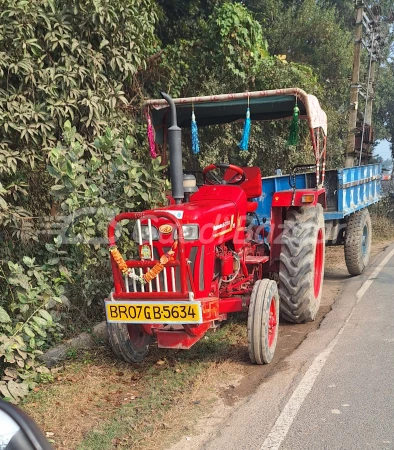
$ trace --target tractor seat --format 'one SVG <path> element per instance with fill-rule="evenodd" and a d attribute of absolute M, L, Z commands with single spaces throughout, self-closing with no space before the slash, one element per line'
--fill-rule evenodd
<path fill-rule="evenodd" d="M 262 181 L 261 172 L 258 167 L 242 167 L 245 173 L 246 177 L 245 181 L 238 185 L 243 189 L 248 199 L 257 198 L 261 196 L 262 192 Z M 224 174 L 224 180 L 228 181 L 237 174 L 234 170 L 228 168 Z M 256 207 L 250 206 L 254 212 L 257 207 L 257 202 Z M 247 202 L 250 203 L 256 203 L 254 202 Z"/>

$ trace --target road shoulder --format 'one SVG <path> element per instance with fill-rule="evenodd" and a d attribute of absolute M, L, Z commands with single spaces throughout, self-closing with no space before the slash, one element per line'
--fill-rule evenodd
<path fill-rule="evenodd" d="M 260 448 L 275 422 L 297 386 L 317 356 L 325 350 L 340 332 L 357 303 L 357 292 L 374 271 L 379 264 L 393 249 L 394 245 L 390 245 L 385 248 L 373 261 L 364 274 L 360 276 L 346 279 L 343 284 L 343 290 L 320 325 L 319 329 L 311 332 L 297 349 L 285 359 L 278 370 L 266 379 L 256 391 L 233 407 L 229 407 L 222 403 L 217 404 L 215 409 L 205 416 L 198 426 L 199 434 L 182 438 L 170 450 L 189 449 L 193 450 L 226 448 L 227 450 Z"/>

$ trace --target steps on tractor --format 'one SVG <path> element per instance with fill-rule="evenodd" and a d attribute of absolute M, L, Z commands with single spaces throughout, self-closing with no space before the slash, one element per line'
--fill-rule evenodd
<path fill-rule="evenodd" d="M 269 261 L 269 256 L 250 255 L 252 256 L 247 256 L 245 260 L 246 264 L 261 264 L 265 263 Z"/>

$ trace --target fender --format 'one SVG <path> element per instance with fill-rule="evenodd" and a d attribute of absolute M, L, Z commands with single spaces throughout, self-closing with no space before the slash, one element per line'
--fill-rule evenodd
<path fill-rule="evenodd" d="M 272 204 L 272 208 L 279 207 L 290 207 L 294 206 L 298 207 L 305 206 L 315 206 L 319 203 L 322 204 L 323 208 L 326 209 L 326 193 L 324 187 L 319 189 L 297 189 L 296 191 L 288 190 L 277 192 L 273 195 Z"/>
<path fill-rule="evenodd" d="M 291 207 L 312 207 L 322 203 L 323 208 L 326 209 L 326 193 L 324 188 L 319 189 L 300 189 L 295 191 L 291 190 L 276 192 L 273 196 L 272 203 L 271 216 L 270 245 L 271 243 L 270 262 L 270 270 L 277 272 L 279 271 L 279 259 L 281 251 L 281 235 L 283 230 L 284 222 L 286 218 L 287 209 Z"/>

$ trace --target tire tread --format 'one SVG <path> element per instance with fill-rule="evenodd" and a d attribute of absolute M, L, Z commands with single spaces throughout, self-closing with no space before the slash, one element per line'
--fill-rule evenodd
<path fill-rule="evenodd" d="M 348 218 L 346 229 L 344 250 L 345 254 L 345 261 L 349 274 L 354 276 L 362 274 L 369 262 L 371 246 L 371 233 L 372 229 L 370 215 L 368 209 L 367 208 L 357 211 Z M 365 258 L 363 257 L 361 247 L 363 232 L 363 230 L 366 223 L 369 229 L 368 238 L 368 252 Z"/>
<path fill-rule="evenodd" d="M 282 243 L 280 259 L 279 284 L 279 293 L 281 301 L 281 315 L 287 321 L 295 323 L 302 323 L 314 320 L 320 304 L 321 290 L 317 299 L 314 298 L 314 259 L 316 243 L 319 229 L 323 229 L 323 242 L 324 240 L 324 219 L 322 207 L 319 203 L 316 207 L 303 207 L 299 209 L 289 210 L 285 222 L 285 226 L 282 235 Z M 323 274 L 324 272 L 324 249 L 323 251 Z"/>

